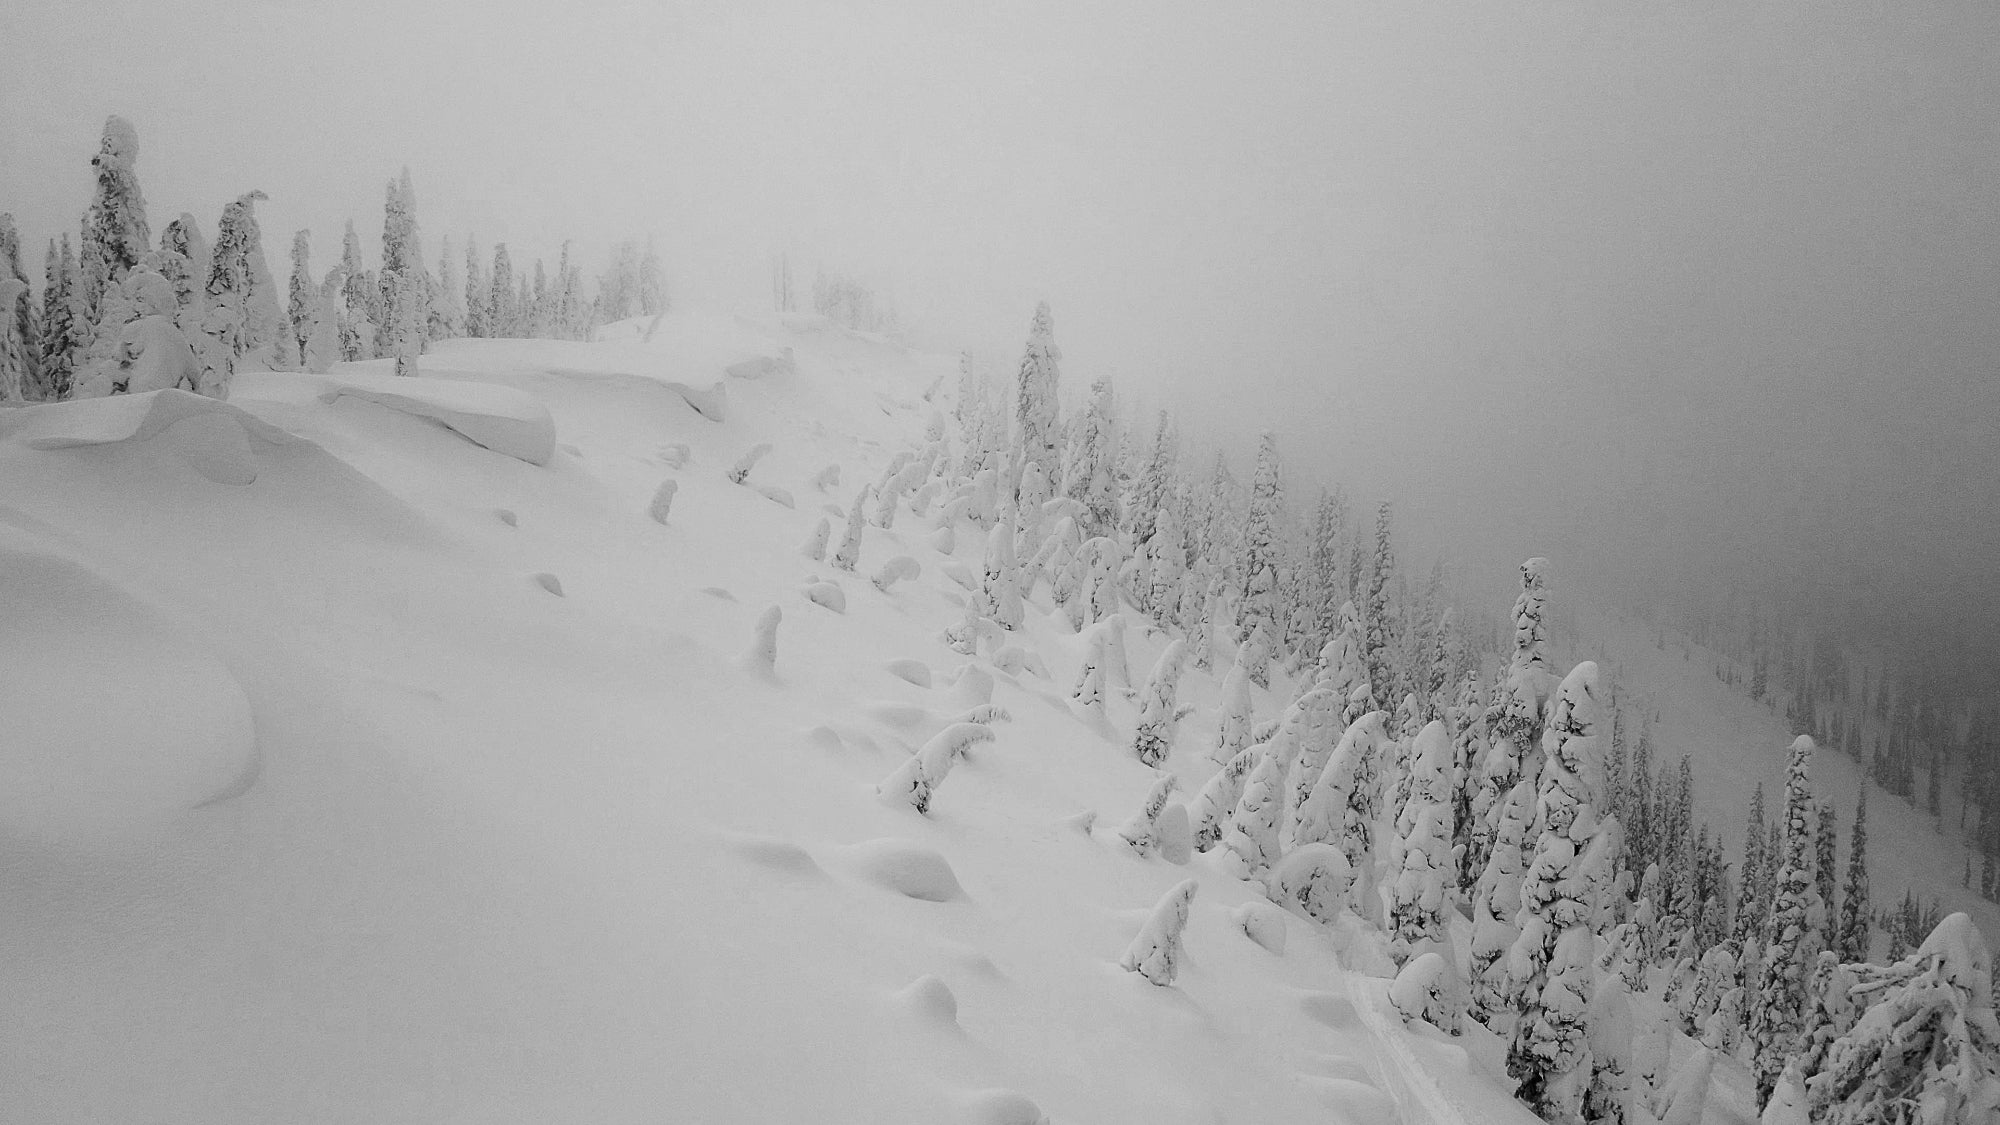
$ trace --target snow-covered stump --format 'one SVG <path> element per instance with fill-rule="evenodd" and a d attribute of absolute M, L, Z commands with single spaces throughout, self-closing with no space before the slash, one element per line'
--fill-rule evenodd
<path fill-rule="evenodd" d="M 1410 959 L 1401 970 L 1389 989 L 1389 1000 L 1405 1023 L 1423 1020 L 1450 1034 L 1457 1035 L 1462 1032 L 1467 999 L 1464 985 L 1439 953 L 1432 951 Z"/>
<path fill-rule="evenodd" d="M 1177 639 L 1170 643 L 1154 667 L 1143 697 L 1141 712 L 1133 743 L 1134 755 L 1145 765 L 1159 767 L 1171 753 L 1177 716 L 1176 701 L 1179 680 L 1186 652 L 1186 642 Z"/>
<path fill-rule="evenodd" d="M 772 446 L 769 442 L 755 445 L 739 458 L 726 473 L 726 477 L 731 483 L 740 485 L 745 483 L 750 473 L 759 460 L 771 451 Z"/>
<path fill-rule="evenodd" d="M 888 802 L 908 805 L 921 814 L 926 814 L 936 789 L 960 757 L 973 745 L 994 740 L 994 734 L 989 726 L 972 723 L 959 723 L 948 727 L 930 740 L 877 787 L 877 793 Z"/>
<path fill-rule="evenodd" d="M 1147 921 L 1121 958 L 1120 967 L 1143 976 L 1154 985 L 1164 987 L 1172 985 L 1184 960 L 1183 935 L 1197 888 L 1196 880 L 1188 879 L 1175 886 L 1156 905 Z"/>
<path fill-rule="evenodd" d="M 831 533 L 831 523 L 827 517 L 820 517 L 814 530 L 801 547 L 801 555 L 814 561 L 824 560 Z"/>
<path fill-rule="evenodd" d="M 670 478 L 662 482 L 654 494 L 649 506 L 649 516 L 657 523 L 665 525 L 669 522 L 670 511 L 677 494 L 678 482 Z"/>
<path fill-rule="evenodd" d="M 782 609 L 775 605 L 766 609 L 758 619 L 752 644 L 743 657 L 744 669 L 770 679 L 776 678 L 775 662 L 777 651 L 777 630 L 782 617 Z"/>
<path fill-rule="evenodd" d="M 887 593 L 896 581 L 913 580 L 921 574 L 921 565 L 913 558 L 906 555 L 895 557 L 887 561 L 875 574 L 871 579 L 872 584 L 881 592 Z"/>
<path fill-rule="evenodd" d="M 1151 787 L 1141 807 L 1118 831 L 1118 835 L 1140 856 L 1150 856 L 1160 846 L 1159 821 L 1177 784 L 1177 779 L 1170 774 L 1158 779 Z"/>
<path fill-rule="evenodd" d="M 862 545 L 865 505 L 872 487 L 864 485 L 857 493 L 848 514 L 843 538 L 831 560 L 831 565 L 852 572 L 858 564 Z"/>

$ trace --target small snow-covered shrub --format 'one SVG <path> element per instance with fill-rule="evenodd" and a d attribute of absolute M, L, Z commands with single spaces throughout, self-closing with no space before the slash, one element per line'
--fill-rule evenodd
<path fill-rule="evenodd" d="M 846 518 L 846 528 L 842 540 L 831 561 L 834 567 L 852 572 L 858 563 L 862 544 L 864 521 L 864 507 L 870 494 L 870 487 L 864 485 L 857 493 Z"/>
<path fill-rule="evenodd" d="M 1232 911 L 1232 917 L 1248 938 L 1274 955 L 1283 956 L 1287 945 L 1286 914 L 1270 903 L 1252 901 Z"/>
<path fill-rule="evenodd" d="M 927 813 L 934 791 L 970 745 L 994 740 L 994 733 L 988 726 L 971 723 L 959 723 L 948 727 L 933 738 L 877 787 L 884 799 L 909 805 L 919 813 Z"/>
<path fill-rule="evenodd" d="M 1339 848 L 1327 843 L 1312 843 L 1297 847 L 1279 860 L 1266 879 L 1267 894 L 1278 905 L 1323 924 L 1333 923 L 1342 907 L 1347 906 L 1356 875 Z"/>
<path fill-rule="evenodd" d="M 726 474 L 729 481 L 735 484 L 743 484 L 758 461 L 772 450 L 772 444 L 767 442 L 755 445 L 736 461 Z"/>
<path fill-rule="evenodd" d="M 670 511 L 678 489 L 677 481 L 668 478 L 660 484 L 653 497 L 649 506 L 649 514 L 654 521 L 663 525 L 668 524 Z"/>
<path fill-rule="evenodd" d="M 1159 843 L 1158 822 L 1177 783 L 1176 778 L 1170 774 L 1161 777 L 1154 782 L 1139 810 L 1118 830 L 1118 834 L 1140 856 L 1152 855 Z"/>
<path fill-rule="evenodd" d="M 824 559 L 831 532 L 831 524 L 829 518 L 821 517 L 817 523 L 813 532 L 808 538 L 801 548 L 801 553 L 806 557 L 815 561 Z"/>
<path fill-rule="evenodd" d="M 806 587 L 803 592 L 805 597 L 814 603 L 837 613 L 845 613 L 846 601 L 844 591 L 837 585 L 831 582 L 816 582 Z"/>
<path fill-rule="evenodd" d="M 756 625 L 752 644 L 745 657 L 745 666 L 752 671 L 768 676 L 775 675 L 775 660 L 777 648 L 777 629 L 782 617 L 782 612 L 779 606 L 771 606 L 764 611 Z"/>
<path fill-rule="evenodd" d="M 886 593 L 895 582 L 903 580 L 913 580 L 921 574 L 921 565 L 910 556 L 902 555 L 890 559 L 878 570 L 871 580 L 877 589 Z"/>
<path fill-rule="evenodd" d="M 1170 986 L 1177 976 L 1184 956 L 1183 932 L 1191 911 L 1191 904 L 1197 889 L 1196 880 L 1188 879 L 1170 889 L 1154 908 L 1146 923 L 1127 949 L 1120 963 L 1121 967 L 1140 974 L 1156 986 Z"/>

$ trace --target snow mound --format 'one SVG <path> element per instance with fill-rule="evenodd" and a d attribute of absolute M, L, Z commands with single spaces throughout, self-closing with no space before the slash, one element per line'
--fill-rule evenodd
<path fill-rule="evenodd" d="M 724 846 L 744 861 L 783 875 L 816 879 L 824 877 L 824 872 L 805 849 L 792 842 L 769 837 L 732 834 L 724 837 Z"/>
<path fill-rule="evenodd" d="M 956 1030 L 958 1006 L 956 996 L 945 982 L 934 975 L 927 974 L 920 977 L 896 993 L 896 999 L 915 1015 L 938 1028 Z"/>
<path fill-rule="evenodd" d="M 1011 1090 L 995 1089 L 978 1091 L 967 1095 L 962 1100 L 964 1113 L 963 1120 L 969 1125 L 1047 1125 L 1049 1119 L 1032 1100 Z"/>
<path fill-rule="evenodd" d="M 912 898 L 939 903 L 961 900 L 966 897 L 948 861 L 934 849 L 901 839 L 877 839 L 843 849 L 843 856 L 849 870 L 859 879 Z"/>
<path fill-rule="evenodd" d="M 47 404 L 0 415 L 0 439 L 36 450 L 55 450 L 133 442 L 158 441 L 206 478 L 217 483 L 240 486 L 255 482 L 259 471 L 251 440 L 278 445 L 292 444 L 301 440 L 227 403 L 175 389 Z"/>
<path fill-rule="evenodd" d="M 353 397 L 411 415 L 434 420 L 479 445 L 536 465 L 547 465 L 555 455 L 555 426 L 546 405 L 534 396 L 513 388 L 484 383 L 354 373 L 327 378 L 328 389 L 320 394 L 321 402 L 332 403 L 343 397 Z"/>
<path fill-rule="evenodd" d="M 202 645 L 134 596 L 75 561 L 53 554 L 19 535 L 0 533 L 0 660 L 0 712 L 8 716 L 9 735 L 0 745 L 0 833 L 64 842 L 103 842 L 144 831 L 194 807 L 239 793 L 253 782 L 260 762 L 248 696 L 230 671 Z"/>

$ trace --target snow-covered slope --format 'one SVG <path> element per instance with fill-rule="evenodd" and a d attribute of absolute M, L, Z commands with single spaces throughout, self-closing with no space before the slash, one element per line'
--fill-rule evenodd
<path fill-rule="evenodd" d="M 1717 655 L 1673 633 L 1660 638 L 1645 624 L 1580 602 L 1576 637 L 1570 638 L 1575 659 L 1593 659 L 1616 671 L 1629 719 L 1636 723 L 1643 712 L 1654 715 L 1655 764 L 1675 765 L 1682 754 L 1691 756 L 1696 815 L 1724 835 L 1731 864 L 1740 869 L 1743 836 L 1755 785 L 1763 783 L 1768 811 L 1782 794 L 1788 749 L 1795 735 L 1781 708 L 1757 702 L 1716 678 Z M 2000 944 L 2000 907 L 1961 884 L 1969 848 L 1949 820 L 1942 833 L 1922 807 L 1871 785 L 1868 804 L 1867 847 L 1871 900 L 1877 909 L 1892 907 L 1910 890 L 1925 902 L 1935 898 L 1944 914 L 1966 912 L 1991 944 Z M 1864 778 L 1863 766 L 1835 747 L 1821 747 L 1812 758 L 1812 778 L 1816 801 L 1833 803 L 1838 817 L 1841 861 L 1844 865 L 1857 795 Z M 1948 793 L 1943 805 L 1955 819 L 1961 797 Z"/>
<path fill-rule="evenodd" d="M 866 533 L 859 577 L 802 558 L 798 545 L 922 434 L 934 407 L 922 398 L 956 363 L 806 321 L 760 322 L 695 312 L 614 330 L 606 343 L 451 341 L 425 357 L 412 396 L 382 394 L 385 363 L 344 365 L 332 377 L 244 374 L 226 407 L 171 393 L 24 412 L 0 423 L 0 605 L 8 621 L 0 702 L 14 735 L 0 750 L 0 1120 L 201 1122 L 1029 1122 L 1532 1121 L 1497 1075 L 1500 1044 L 1480 1028 L 1457 1040 L 1384 1014 L 1385 982 L 1346 970 L 1330 936 L 1289 915 L 1281 955 L 1247 937 L 1236 909 L 1260 898 L 1210 854 L 1180 867 L 1071 819 L 1093 809 L 1115 825 L 1139 805 L 1155 777 L 1124 746 L 1138 709 L 1113 677 L 1107 724 L 1080 722 L 1065 698 L 1082 646 L 1038 596 L 1021 641 L 1054 678 L 968 660 L 939 641 L 964 595 L 914 516 Z M 874 786 L 951 718 L 988 699 L 1012 715 L 947 778 L 926 817 L 878 798 Z M 1187 877 L 1198 881 L 1180 980 L 1158 989 L 1117 961 L 1162 894 Z M 1217 685 L 1193 673 L 1170 769 L 1192 783 L 1205 776 Z M 756 621 L 781 609 L 772 672 L 745 661 Z M 923 571 L 885 594 L 864 577 L 904 553 Z M 724 479 L 739 455 L 771 442 L 750 479 L 793 500 Z M 1144 676 L 1163 639 L 1132 629 L 1131 677 Z M 666 524 L 647 517 L 656 488 L 679 483 Z M 843 612 L 803 596 L 814 581 L 841 587 Z M 533 456 L 542 408 L 555 430 L 546 465 Z M 833 463 L 842 483 L 823 492 L 812 481 Z"/>

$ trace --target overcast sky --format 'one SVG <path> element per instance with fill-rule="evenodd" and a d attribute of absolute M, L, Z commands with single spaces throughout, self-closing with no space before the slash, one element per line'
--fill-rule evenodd
<path fill-rule="evenodd" d="M 209 231 L 227 199 L 260 188 L 268 254 L 278 263 L 293 229 L 310 227 L 323 270 L 350 216 L 372 248 L 379 236 L 382 182 L 408 164 L 431 257 L 442 234 L 508 240 L 518 263 L 575 238 L 592 254 L 627 233 L 657 238 L 679 298 L 751 306 L 765 297 L 772 251 L 861 275 L 891 297 L 920 341 L 1013 362 L 1036 299 L 1050 300 L 1071 386 L 1111 373 L 1128 399 L 1177 408 L 1190 430 L 1246 450 L 1256 429 L 1276 427 L 1292 467 L 1346 481 L 1357 500 L 1396 498 L 1420 552 L 1443 544 L 1461 568 L 1509 581 L 1512 560 L 1537 552 L 1601 588 L 1813 565 L 1855 590 L 1950 610 L 1957 629 L 1994 633 L 2000 559 L 2000 4 L 1962 3 L 1389 4 L 1367 3 L 872 4 L 15 2 L 0 17 L 0 208 L 16 212 L 32 247 L 81 215 L 98 128 L 110 112 L 135 121 L 154 229 L 186 209 Z"/>

